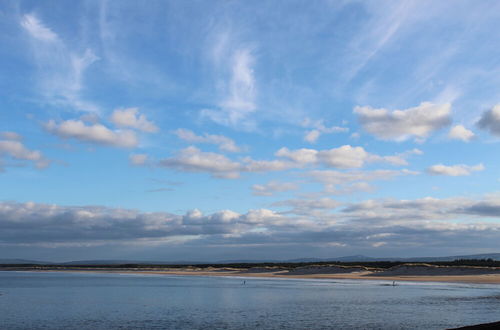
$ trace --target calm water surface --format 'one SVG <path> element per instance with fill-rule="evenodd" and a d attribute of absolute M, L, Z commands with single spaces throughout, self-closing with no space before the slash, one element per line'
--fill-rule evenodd
<path fill-rule="evenodd" d="M 500 320 L 500 285 L 447 284 L 441 283 L 400 283 L 396 288 L 388 285 L 393 282 L 379 281 L 259 279 L 247 277 L 245 286 L 242 278 L 194 277 L 142 275 L 8 272 L 0 272 L 0 329 L 253 329 L 257 328 L 274 329 L 439 329 Z"/>

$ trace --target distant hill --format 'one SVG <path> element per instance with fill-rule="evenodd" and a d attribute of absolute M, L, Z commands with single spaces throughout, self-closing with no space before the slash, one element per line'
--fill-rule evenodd
<path fill-rule="evenodd" d="M 219 261 L 215 263 L 277 263 L 281 262 L 294 263 L 327 262 L 330 261 L 349 262 L 394 261 L 420 262 L 443 261 L 453 261 L 459 259 L 491 259 L 500 261 L 500 253 L 491 253 L 489 254 L 459 255 L 457 256 L 433 257 L 413 257 L 409 258 L 397 257 L 370 257 L 362 255 L 345 256 L 341 257 L 325 258 L 303 258 L 284 260 L 231 260 Z"/>
<path fill-rule="evenodd" d="M 178 265 L 187 264 L 200 264 L 204 262 L 177 261 L 168 261 L 146 260 L 79 260 L 77 261 L 73 261 L 61 263 L 59 264 L 64 265 L 110 265 L 133 264 L 149 264 L 153 265 L 174 264 L 180 264 Z"/>
<path fill-rule="evenodd" d="M 337 261 L 342 262 L 398 261 L 409 262 L 426 262 L 453 261 L 459 259 L 491 259 L 500 261 L 500 253 L 489 253 L 487 254 L 459 255 L 454 256 L 434 257 L 413 257 L 409 258 L 393 257 L 370 257 L 362 255 L 345 256 L 341 257 L 325 258 L 303 258 L 284 260 L 267 260 L 263 259 L 249 260 L 232 260 L 210 261 L 185 261 L 180 260 L 172 261 L 142 260 L 82 260 L 58 263 L 54 262 L 49 262 L 21 259 L 0 259 L 0 264 L 42 264 L 81 265 L 109 265 L 132 264 L 150 264 L 163 265 L 168 264 L 185 265 L 208 264 L 254 263 L 303 263 Z"/>
<path fill-rule="evenodd" d="M 42 264 L 40 265 L 47 264 L 52 264 L 51 262 L 37 261 L 33 260 L 19 259 L 0 259 L 0 264 Z"/>
<path fill-rule="evenodd" d="M 490 253 L 489 254 L 485 254 L 463 255 L 454 256 L 440 257 L 428 257 L 414 258 L 402 259 L 400 260 L 421 261 L 451 261 L 459 259 L 487 259 L 500 260 L 500 253 Z"/>
<path fill-rule="evenodd" d="M 453 261 L 459 259 L 491 259 L 500 261 L 500 253 L 490 253 L 488 254 L 460 255 L 455 256 L 433 257 L 413 257 L 409 258 L 395 257 L 369 257 L 361 255 L 349 256 L 334 258 L 321 259 L 317 259 L 313 261 L 331 261 L 352 262 L 361 261 L 359 262 L 380 261 L 396 261 L 419 262 L 444 261 Z M 301 259 L 296 259 L 296 262 L 302 262 Z"/>

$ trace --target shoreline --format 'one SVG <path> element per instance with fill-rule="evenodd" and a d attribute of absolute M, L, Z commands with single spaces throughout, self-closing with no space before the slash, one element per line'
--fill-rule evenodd
<path fill-rule="evenodd" d="M 331 274 L 309 274 L 291 275 L 280 272 L 261 272 L 257 273 L 234 271 L 210 271 L 188 270 L 124 270 L 99 270 L 93 269 L 89 270 L 79 269 L 24 270 L 23 269 L 13 270 L 4 270 L 4 271 L 41 272 L 55 272 L 116 274 L 134 274 L 139 275 L 143 274 L 156 275 L 193 276 L 226 277 L 257 278 L 305 279 L 342 280 L 360 280 L 408 282 L 432 282 L 455 283 L 482 284 L 500 284 L 500 274 L 462 275 L 391 275 L 377 276 L 370 272 Z"/>

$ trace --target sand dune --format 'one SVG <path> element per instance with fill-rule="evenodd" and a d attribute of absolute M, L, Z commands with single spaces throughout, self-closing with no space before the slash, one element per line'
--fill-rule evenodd
<path fill-rule="evenodd" d="M 500 284 L 500 267 L 445 266 L 438 266 L 426 264 L 405 264 L 386 269 L 378 269 L 361 266 L 319 265 L 310 265 L 291 269 L 286 267 L 275 266 L 271 267 L 253 267 L 248 269 L 224 267 L 203 267 L 188 266 L 180 268 L 136 268 L 116 269 L 82 268 L 74 269 L 68 268 L 46 269 L 30 269 L 27 271 L 89 272 L 102 273 L 123 273 L 199 276 L 228 276 L 251 277 L 290 278 L 327 279 L 383 280 L 392 281 L 409 281 L 442 282 Z M 28 269 L 12 267 L 4 270 L 25 271 Z"/>
<path fill-rule="evenodd" d="M 322 266 L 310 266 L 298 267 L 293 269 L 288 272 L 282 275 L 301 275 L 322 274 L 338 274 L 349 273 L 364 272 L 368 270 L 366 267 L 360 266 L 349 267 L 347 266 L 326 266 L 320 265 Z"/>
<path fill-rule="evenodd" d="M 439 266 L 424 264 L 405 264 L 401 265 L 395 266 L 383 271 L 370 274 L 370 276 L 451 276 L 474 275 L 500 274 L 500 268 L 496 267 L 483 267 L 461 266 Z"/>

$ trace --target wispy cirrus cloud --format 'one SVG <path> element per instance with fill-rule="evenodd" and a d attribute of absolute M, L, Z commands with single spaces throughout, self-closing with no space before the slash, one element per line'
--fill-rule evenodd
<path fill-rule="evenodd" d="M 48 104 L 52 105 L 72 108 L 73 110 L 94 111 L 100 110 L 97 105 L 85 99 L 82 95 L 84 88 L 84 77 L 86 69 L 99 59 L 95 54 L 92 49 L 87 48 L 83 51 L 72 50 L 59 35 L 44 23 L 39 17 L 33 14 L 26 14 L 21 18 L 20 23 L 21 27 L 27 32 L 31 46 L 33 57 L 37 67 L 36 77 L 37 79 L 37 91 L 44 99 Z"/>
<path fill-rule="evenodd" d="M 246 129 L 250 129 L 253 124 L 249 118 L 250 115 L 257 110 L 256 98 L 257 96 L 257 85 L 255 80 L 254 71 L 255 59 L 250 48 L 237 48 L 230 56 L 230 71 L 229 78 L 222 86 L 223 94 L 225 94 L 219 103 L 217 109 L 205 109 L 201 111 L 202 117 L 206 117 L 219 124 L 234 127 Z"/>
<path fill-rule="evenodd" d="M 25 14 L 21 21 L 21 26 L 24 28 L 36 39 L 47 42 L 59 42 L 59 38 L 56 33 L 54 33 L 51 29 L 47 27 L 33 14 Z"/>

